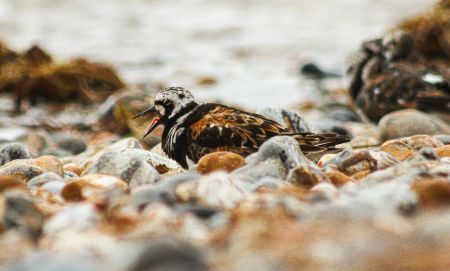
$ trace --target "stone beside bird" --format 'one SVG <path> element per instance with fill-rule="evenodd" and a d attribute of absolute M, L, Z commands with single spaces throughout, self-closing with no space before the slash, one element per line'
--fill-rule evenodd
<path fill-rule="evenodd" d="M 310 133 L 297 133 L 290 130 L 276 122 L 258 114 L 243 111 L 224 105 L 213 103 L 198 104 L 193 96 L 187 89 L 180 87 L 171 87 L 165 89 L 156 96 L 154 106 L 142 112 L 134 117 L 149 116 L 154 116 L 149 128 L 144 137 L 153 131 L 160 123 L 165 125 L 162 137 L 162 147 L 168 156 L 176 161 L 185 168 L 188 168 L 187 157 L 195 163 L 206 154 L 218 151 L 229 151 L 244 156 L 254 153 L 268 139 L 275 136 L 284 135 L 293 137 L 300 145 L 302 152 L 308 157 L 312 159 L 326 152 L 336 152 L 341 150 L 333 146 L 350 141 L 350 137 L 329 133 L 320 134 Z"/>

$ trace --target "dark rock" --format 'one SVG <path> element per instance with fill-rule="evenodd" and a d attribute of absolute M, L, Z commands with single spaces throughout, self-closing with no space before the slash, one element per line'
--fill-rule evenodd
<path fill-rule="evenodd" d="M 181 203 L 174 205 L 174 210 L 180 213 L 191 213 L 201 219 L 208 219 L 217 214 L 219 210 L 215 208 L 208 206 L 204 206 L 196 204 L 190 203 Z"/>
<path fill-rule="evenodd" d="M 343 108 L 339 108 L 341 109 L 335 109 L 331 110 L 327 113 L 328 117 L 329 117 L 332 119 L 343 122 L 361 122 L 361 118 L 353 111 L 349 109 Z"/>
<path fill-rule="evenodd" d="M 54 141 L 58 147 L 73 154 L 77 154 L 81 153 L 86 150 L 87 146 L 85 141 L 82 139 L 70 133 L 60 132 L 52 134 L 52 137 Z"/>
<path fill-rule="evenodd" d="M 31 156 L 27 149 L 23 144 L 19 143 L 10 143 L 1 147 L 0 152 L 0 165 L 3 165 L 7 163 L 16 159 L 27 159 L 31 158 Z"/>
<path fill-rule="evenodd" d="M 134 265 L 130 269 L 130 271 L 173 271 L 177 270 L 192 271 L 198 271 L 207 270 L 207 267 L 200 252 L 186 243 L 175 239 L 163 238 L 150 241 L 147 248 L 144 249 Z"/>
<path fill-rule="evenodd" d="M 7 228 L 13 228 L 18 230 L 28 235 L 31 239 L 36 240 L 41 236 L 42 232 L 42 228 L 44 221 L 44 215 L 41 213 L 32 200 L 25 192 L 21 191 L 10 191 L 5 196 L 5 204 L 4 223 Z"/>

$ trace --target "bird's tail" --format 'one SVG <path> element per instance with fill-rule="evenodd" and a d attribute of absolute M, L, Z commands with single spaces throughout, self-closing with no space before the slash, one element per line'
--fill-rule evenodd
<path fill-rule="evenodd" d="M 288 134 L 284 134 L 292 137 L 297 140 L 299 144 L 302 151 L 309 159 L 314 160 L 327 153 L 336 153 L 341 151 L 342 149 L 334 147 L 337 145 L 348 142 L 352 139 L 346 135 L 340 135 L 332 133 L 315 134 L 313 133 L 290 133 Z"/>

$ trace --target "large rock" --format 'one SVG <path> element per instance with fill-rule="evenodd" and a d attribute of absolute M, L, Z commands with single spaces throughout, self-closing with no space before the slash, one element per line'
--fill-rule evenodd
<path fill-rule="evenodd" d="M 406 109 L 393 112 L 386 115 L 379 122 L 378 126 L 382 140 L 395 139 L 393 138 L 406 137 L 421 134 L 431 135 L 450 134 L 450 126 L 441 120 L 431 115 L 411 109 Z"/>
<path fill-rule="evenodd" d="M 248 157 L 247 158 L 247 165 L 234 171 L 232 175 L 237 177 L 242 180 L 249 183 L 254 183 L 264 177 L 273 177 L 276 179 L 286 179 L 289 171 L 305 163 L 310 163 L 302 153 L 296 140 L 290 137 L 284 136 L 276 136 L 265 142 L 260 148 L 258 152 Z"/>
<path fill-rule="evenodd" d="M 119 152 L 109 151 L 105 152 L 95 160 L 93 161 L 92 165 L 82 172 L 82 176 L 89 174 L 102 174 L 115 176 L 127 182 L 131 187 L 149 183 L 155 183 L 160 179 L 158 171 L 148 162 L 150 156 L 153 156 L 153 154 L 144 150 L 134 149 L 126 149 Z"/>

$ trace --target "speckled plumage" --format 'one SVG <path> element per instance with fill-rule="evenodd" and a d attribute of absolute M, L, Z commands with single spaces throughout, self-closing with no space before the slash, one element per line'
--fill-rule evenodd
<path fill-rule="evenodd" d="M 279 135 L 286 135 L 294 137 L 300 145 L 304 154 L 333 150 L 334 145 L 349 141 L 349 137 L 333 134 L 295 133 L 274 121 L 260 115 L 243 111 L 223 105 L 211 103 L 199 104 L 195 102 L 189 91 L 179 88 L 168 88 L 159 94 L 155 99 L 155 110 L 159 113 L 162 122 L 165 126 L 162 138 L 162 147 L 168 156 L 187 168 L 187 162 L 186 157 L 196 163 L 202 156 L 215 151 L 229 151 L 244 156 L 256 152 L 263 142 L 272 137 Z"/>
<path fill-rule="evenodd" d="M 350 93 L 358 107 L 372 120 L 377 121 L 385 114 L 399 109 L 414 108 L 427 110 L 450 111 L 450 67 L 436 66 L 425 62 L 415 50 L 413 38 L 407 32 L 395 32 L 382 39 L 376 39 L 363 43 L 360 50 L 355 56 L 349 69 L 350 81 Z"/>

